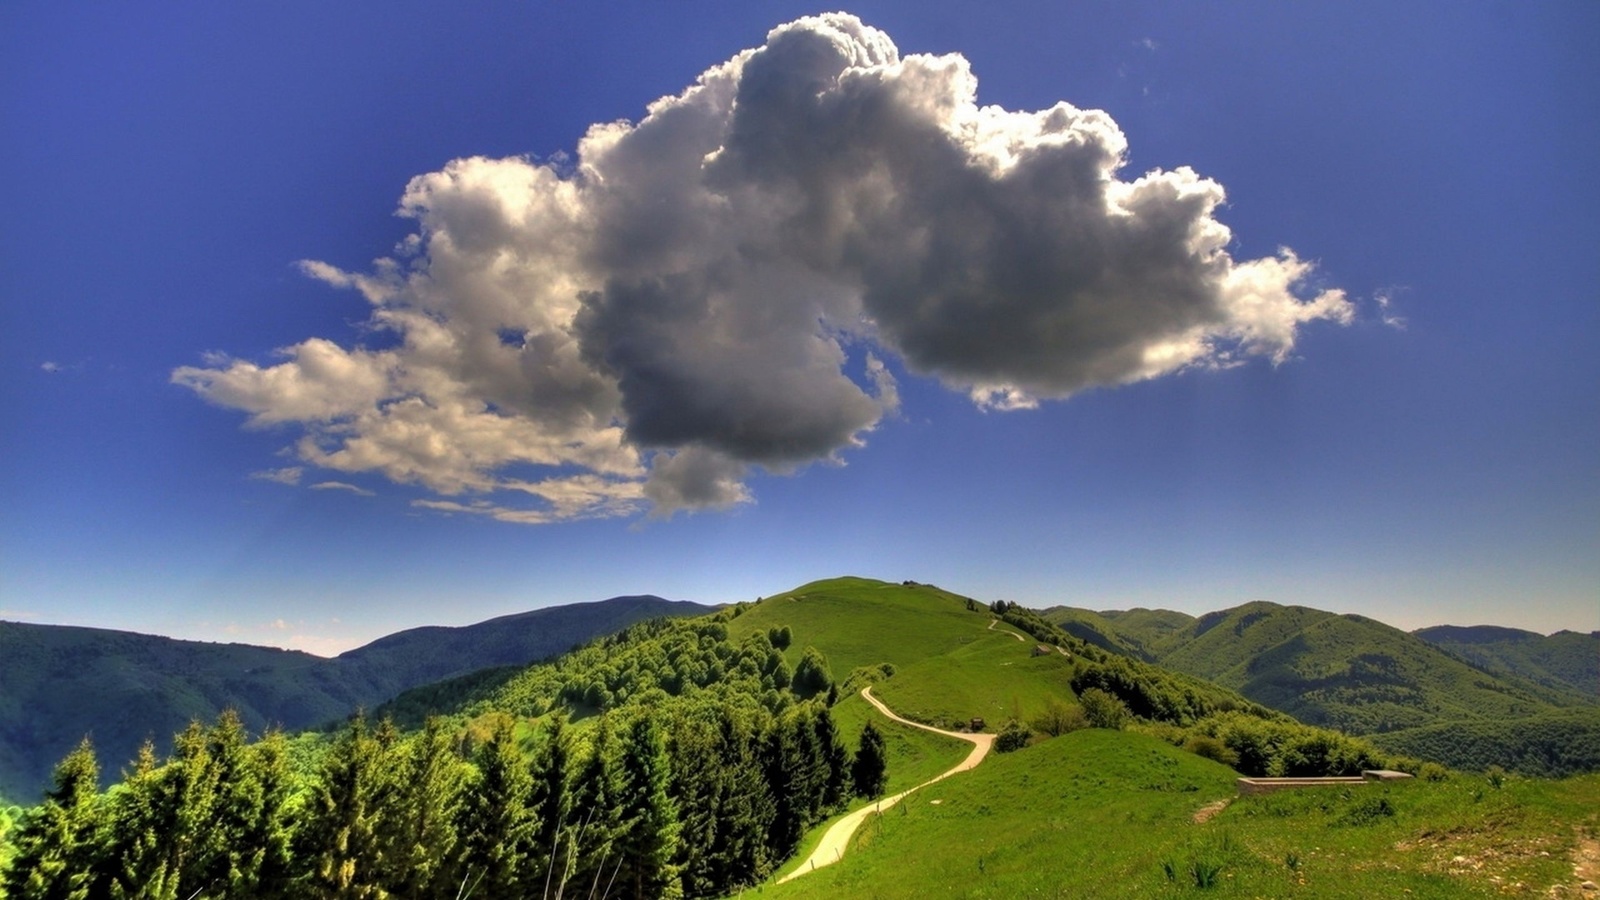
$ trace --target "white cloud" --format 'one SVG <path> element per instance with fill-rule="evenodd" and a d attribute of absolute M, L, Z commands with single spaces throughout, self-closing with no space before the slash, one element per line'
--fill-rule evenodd
<path fill-rule="evenodd" d="M 322 491 L 329 490 L 346 491 L 361 496 L 375 496 L 374 492 L 349 483 L 334 481 L 325 481 L 309 485 L 309 489 Z"/>
<path fill-rule="evenodd" d="M 291 466 L 254 472 L 249 477 L 256 480 L 263 480 L 291 486 L 299 484 L 304 472 L 304 467 L 298 466 Z"/>
<path fill-rule="evenodd" d="M 994 410 L 1025 409 L 1084 390 L 1261 359 L 1288 361 L 1301 327 L 1313 321 L 1350 322 L 1353 307 L 1339 290 L 1307 291 L 1313 266 L 1287 250 L 1263 259 L 1233 259 L 1230 230 L 1213 216 L 1226 198 L 1222 186 L 1184 166 L 1121 180 L 1127 141 L 1109 114 L 1061 103 L 1040 112 L 977 105 L 977 80 L 962 56 L 901 55 L 888 36 L 843 13 L 803 19 L 772 30 L 765 44 L 709 69 L 680 94 L 654 101 L 641 121 L 593 125 L 569 162 L 464 157 L 408 183 L 399 207 L 418 232 L 363 274 L 311 259 L 296 264 L 311 279 L 361 293 L 373 307 L 369 326 L 394 338 L 380 351 L 310 337 L 267 366 L 217 355 L 173 372 L 173 381 L 249 416 L 250 425 L 298 427 L 294 453 L 307 465 L 419 484 L 441 496 L 416 502 L 420 508 L 528 523 L 741 505 L 752 500 L 745 482 L 752 471 L 790 472 L 858 445 L 900 402 L 885 356 Z"/>
<path fill-rule="evenodd" d="M 1403 332 L 1407 326 L 1407 319 L 1395 312 L 1394 296 L 1401 289 L 1391 288 L 1375 293 L 1374 300 L 1377 306 L 1380 321 L 1386 326 Z"/>
<path fill-rule="evenodd" d="M 56 373 L 61 371 L 64 367 L 59 363 L 52 361 L 45 361 L 40 365 L 40 369 L 47 373 Z"/>

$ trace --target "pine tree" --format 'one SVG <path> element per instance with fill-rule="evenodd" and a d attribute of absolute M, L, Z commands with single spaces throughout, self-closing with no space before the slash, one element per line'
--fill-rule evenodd
<path fill-rule="evenodd" d="M 532 807 L 536 822 L 532 845 L 532 861 L 535 872 L 542 875 L 543 893 L 549 895 L 563 886 L 569 874 L 567 862 L 573 855 L 562 846 L 565 827 L 568 822 L 573 800 L 569 785 L 571 775 L 571 740 L 567 733 L 565 717 L 560 711 L 551 715 L 545 730 L 544 741 L 535 755 L 532 766 Z"/>
<path fill-rule="evenodd" d="M 497 722 L 492 733 L 473 755 L 477 773 L 469 782 L 464 793 L 459 828 L 463 877 L 476 896 L 497 897 L 531 896 L 537 889 L 532 887 L 528 859 L 536 823 L 529 805 L 532 787 L 531 775 L 516 744 L 513 721 L 507 716 Z"/>
<path fill-rule="evenodd" d="M 886 783 L 886 755 L 884 742 L 880 731 L 869 721 L 863 728 L 858 749 L 852 764 L 852 778 L 856 795 L 872 798 L 881 795 Z"/>
<path fill-rule="evenodd" d="M 90 741 L 86 737 L 53 771 L 53 787 L 46 792 L 43 802 L 25 817 L 13 841 L 15 855 L 4 875 L 4 894 L 14 900 L 85 900 L 90 896 L 91 876 L 96 867 L 101 814 L 98 789 L 99 770 Z"/>
<path fill-rule="evenodd" d="M 239 866 L 243 877 L 231 889 L 231 896 L 258 898 L 288 897 L 292 849 L 294 838 L 289 801 L 295 785 L 288 761 L 288 742 L 281 732 L 271 731 L 248 748 L 246 763 L 260 800 L 252 820 L 243 823 L 240 841 L 242 854 Z"/>
<path fill-rule="evenodd" d="M 727 783 L 733 770 L 721 760 L 715 706 L 707 705 L 680 709 L 674 720 L 668 745 L 672 776 L 670 792 L 679 816 L 678 866 L 684 890 L 690 896 L 715 896 L 723 893 L 714 870 L 714 855 L 723 826 L 721 801 L 730 790 Z"/>
<path fill-rule="evenodd" d="M 679 830 L 676 808 L 668 791 L 671 776 L 669 759 L 659 730 L 653 718 L 642 714 L 632 725 L 623 753 L 622 768 L 624 789 L 623 828 L 619 842 L 620 864 L 617 881 L 626 895 L 637 899 L 681 896 L 681 887 L 673 861 L 676 855 Z"/>
<path fill-rule="evenodd" d="M 303 827 L 297 836 L 295 855 L 301 874 L 297 894 L 327 900 L 382 900 L 388 896 L 381 883 L 382 862 L 378 837 L 382 812 L 380 776 L 387 762 L 381 746 L 370 733 L 363 716 L 357 714 L 327 753 L 317 782 L 308 801 Z"/>
<path fill-rule="evenodd" d="M 606 897 L 618 870 L 616 847 L 622 824 L 622 790 L 610 717 L 602 714 L 596 727 L 590 752 L 585 759 L 575 783 L 573 814 L 567 828 L 566 845 L 572 849 L 569 883 L 577 889 L 580 896 Z"/>
<path fill-rule="evenodd" d="M 163 830 L 170 825 L 170 794 L 165 784 L 167 774 L 156 757 L 153 743 L 147 740 L 140 748 L 131 772 L 126 772 L 123 787 L 109 801 L 107 837 L 102 862 L 104 876 L 98 879 L 107 895 L 114 900 L 169 898 L 177 894 L 177 874 L 170 869 L 164 846 Z"/>
<path fill-rule="evenodd" d="M 382 818 L 379 840 L 382 850 L 385 889 L 396 898 L 411 900 L 454 894 L 452 861 L 458 840 L 457 823 L 462 801 L 463 766 L 441 719 L 429 718 L 422 731 L 396 748 L 390 787 L 385 793 L 390 805 Z"/>
<path fill-rule="evenodd" d="M 851 778 L 849 754 L 840 737 L 829 709 L 824 706 L 816 712 L 813 722 L 823 761 L 824 783 L 822 797 L 822 809 L 826 815 L 844 805 L 846 798 L 847 786 Z"/>
<path fill-rule="evenodd" d="M 766 733 L 773 724 L 764 712 L 735 710 L 724 706 L 721 711 L 718 743 L 722 770 L 726 775 L 720 782 L 716 805 L 718 817 L 715 841 L 708 858 L 711 881 L 723 891 L 738 886 L 759 883 L 771 872 L 773 858 L 768 851 L 768 838 L 777 813 L 776 803 L 766 777 L 765 756 Z"/>

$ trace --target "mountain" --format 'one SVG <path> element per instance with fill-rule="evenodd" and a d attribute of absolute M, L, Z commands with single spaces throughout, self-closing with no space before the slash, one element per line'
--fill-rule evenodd
<path fill-rule="evenodd" d="M 1548 638 L 1514 629 L 1441 627 L 1410 634 L 1369 618 L 1264 602 L 1254 602 L 1196 617 L 1161 610 L 1091 611 L 1059 606 L 1044 612 L 1047 620 L 1108 650 L 1207 679 L 1310 724 L 1373 737 L 1382 748 L 1479 769 L 1491 764 L 1542 775 L 1600 769 L 1600 694 L 1594 688 L 1600 637 L 1565 632 Z"/>
<path fill-rule="evenodd" d="M 344 717 L 357 708 L 372 707 L 406 689 L 488 667 L 526 664 L 645 619 L 705 613 L 711 607 L 650 596 L 636 596 L 534 610 L 461 627 L 423 627 L 390 635 L 331 659 L 278 648 L 190 641 L 104 629 L 0 621 L 0 796 L 30 802 L 47 782 L 52 766 L 89 733 L 111 780 L 147 738 L 155 738 L 159 749 L 191 720 L 212 721 L 224 708 L 235 708 L 251 732 L 275 726 L 294 732 Z"/>
<path fill-rule="evenodd" d="M 1413 635 L 1491 672 L 1511 674 L 1548 687 L 1576 690 L 1590 697 L 1600 698 L 1600 632 L 1582 633 L 1564 630 L 1548 636 L 1529 631 L 1495 626 L 1476 626 L 1468 627 L 1444 625 L 1416 630 Z"/>

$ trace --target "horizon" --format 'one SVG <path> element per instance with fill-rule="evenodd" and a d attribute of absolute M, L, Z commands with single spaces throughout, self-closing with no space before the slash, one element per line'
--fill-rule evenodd
<path fill-rule="evenodd" d="M 727 604 L 841 571 L 929 581 L 974 598 L 1093 609 L 1166 608 L 1195 615 L 1257 600 L 1363 615 L 1404 630 L 1475 621 L 1547 634 L 1600 631 L 1600 318 L 1593 301 L 1596 173 L 1600 6 L 1567 2 L 1517 9 L 1336 3 L 1067 9 L 1025 1 L 977 13 L 958 3 L 865 2 L 826 17 L 804 3 L 676 8 L 619 0 L 601 9 L 447 9 L 416 0 L 385 13 L 299 2 L 263 10 L 11 4 L 0 12 L 1 166 L 18 174 L 3 232 L 0 375 L 0 617 L 333 654 L 392 632 L 637 593 Z"/>
<path fill-rule="evenodd" d="M 186 638 L 173 635 L 118 629 L 102 629 L 177 640 L 226 645 L 233 644 L 306 653 L 321 659 L 331 659 L 400 633 L 427 628 L 466 628 L 500 619 L 558 607 L 604 603 L 620 599 L 651 598 L 671 603 L 692 603 L 710 609 L 723 608 L 731 603 L 710 603 L 666 597 L 647 592 L 614 596 L 600 599 L 557 604 L 498 614 L 481 620 L 451 624 L 436 622 L 407 625 L 366 639 L 330 653 L 321 653 L 278 643 L 208 638 Z M 1563 633 L 1600 634 L 1600 629 L 1585 633 L 1574 629 L 1558 629 L 1548 633 L 1519 629 L 1490 622 L 1481 622 L 1465 625 L 1454 623 L 1434 623 L 1408 628 L 1371 616 L 1366 616 L 1408 634 L 1431 628 L 1453 627 L 1467 629 L 1489 627 L 1519 631 L 1549 637 Z M 1121 609 L 1091 609 L 1084 607 L 1070 607 L 1100 614 L 1117 613 L 1141 610 L 1179 612 L 1197 619 L 1210 614 L 1226 612 L 1236 607 L 1221 608 L 1192 613 L 1160 607 L 1129 607 Z M 88 628 L 100 628 L 96 626 L 71 623 L 50 623 L 10 618 L 0 614 L 0 622 L 10 622 L 14 624 Z M 973 598 L 986 605 L 999 598 Z M 1349 613 L 1333 609 L 1322 610 L 1337 615 L 1345 615 Z M 806 586 L 801 584 L 777 593 L 781 594 Z M 1044 611 L 1053 607 L 1026 607 L 1038 611 Z M 754 599 L 758 601 L 777 594 L 768 594 Z M 863 576 L 843 575 L 838 578 L 851 578 Z M 1277 604 L 1288 609 L 1295 604 Z M 1262 601 L 1247 601 L 1239 606 Z M 941 585 L 930 585 L 943 590 Z"/>

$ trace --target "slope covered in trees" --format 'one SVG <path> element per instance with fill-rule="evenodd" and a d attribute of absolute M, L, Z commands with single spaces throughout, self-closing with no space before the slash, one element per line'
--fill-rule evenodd
<path fill-rule="evenodd" d="M 647 597 L 626 598 L 542 609 L 457 628 L 430 627 L 397 633 L 332 659 L 274 648 L 186 641 L 112 630 L 0 622 L 0 769 L 0 795 L 31 800 L 48 784 L 52 765 L 91 731 L 107 759 L 130 760 L 144 740 L 171 735 L 195 719 L 209 721 L 230 707 L 253 732 L 274 726 L 294 731 L 341 719 L 357 708 L 375 706 L 407 688 L 491 666 L 524 665 L 646 618 L 707 613 L 708 607 Z"/>
<path fill-rule="evenodd" d="M 1600 632 L 1560 631 L 1551 635 L 1495 626 L 1436 626 L 1412 632 L 1419 638 L 1490 672 L 1511 674 L 1551 688 L 1574 690 L 1589 697 L 1600 698 Z"/>

